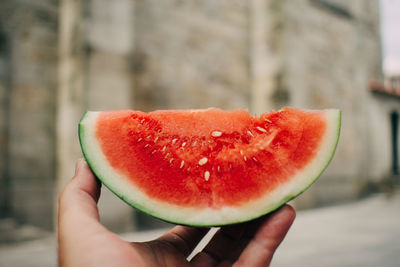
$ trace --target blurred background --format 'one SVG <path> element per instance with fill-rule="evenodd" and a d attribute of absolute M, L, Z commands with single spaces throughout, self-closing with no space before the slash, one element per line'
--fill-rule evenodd
<path fill-rule="evenodd" d="M 247 1 L 217 0 L 188 1 L 176 0 L 0 0 L 0 243 L 2 248 L 23 241 L 46 237 L 54 231 L 57 206 L 57 195 L 73 175 L 75 162 L 81 155 L 77 134 L 77 125 L 85 110 L 125 109 L 129 108 L 144 110 L 219 107 L 224 109 L 247 108 L 251 113 L 258 114 L 288 105 L 303 108 L 340 108 L 343 116 L 341 137 L 335 157 L 321 178 L 304 194 L 292 204 L 301 210 L 353 203 L 379 193 L 389 199 L 398 192 L 399 178 L 398 126 L 400 106 L 400 2 L 393 0 L 251 0 Z M 115 232 L 131 232 L 169 226 L 137 212 L 103 188 L 100 209 L 103 223 Z"/>

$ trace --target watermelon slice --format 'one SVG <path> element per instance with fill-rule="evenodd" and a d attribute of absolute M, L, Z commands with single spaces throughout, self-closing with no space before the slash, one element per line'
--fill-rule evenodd
<path fill-rule="evenodd" d="M 330 109 L 317 111 L 286 108 L 257 116 L 252 116 L 245 110 L 224 111 L 219 109 L 212 108 L 203 110 L 179 110 L 157 111 L 147 113 L 129 110 L 93 112 L 89 111 L 83 116 L 79 126 L 79 135 L 83 154 L 95 174 L 107 187 L 123 200 L 142 211 L 166 221 L 185 225 L 208 226 L 226 225 L 247 221 L 261 216 L 275 210 L 307 189 L 320 175 L 332 159 L 339 138 L 341 115 L 339 110 Z"/>

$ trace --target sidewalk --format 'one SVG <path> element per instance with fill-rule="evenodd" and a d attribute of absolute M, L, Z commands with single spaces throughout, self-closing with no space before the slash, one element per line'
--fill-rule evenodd
<path fill-rule="evenodd" d="M 386 267 L 400 267 L 400 193 L 388 198 L 383 195 L 378 195 L 353 203 L 337 206 L 298 212 L 295 222 L 287 237 L 275 255 L 271 267 L 301 266 L 314 267 L 318 266 L 331 267 L 335 266 L 354 267 L 358 266 L 369 267 L 381 266 Z M 54 236 L 39 240 L 22 243 L 10 246 L 0 246 L 0 267 L 34 267 L 45 267 L 56 266 L 57 259 L 56 252 L 56 241 Z M 159 235 L 163 230 L 124 234 L 125 239 L 143 241 Z"/>
<path fill-rule="evenodd" d="M 400 193 L 390 198 L 381 195 L 368 198 L 359 202 L 338 206 L 299 212 L 294 224 L 287 237 L 275 255 L 273 261 L 272 267 L 294 266 L 321 267 L 335 267 L 339 266 L 350 267 L 377 267 L 400 267 Z"/>

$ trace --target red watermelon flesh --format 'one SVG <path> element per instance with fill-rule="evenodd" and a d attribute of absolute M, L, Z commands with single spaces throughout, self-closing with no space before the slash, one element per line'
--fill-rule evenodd
<path fill-rule="evenodd" d="M 94 172 L 113 192 L 132 205 L 150 214 L 165 220 L 183 224 L 204 225 L 223 225 L 251 219 L 273 210 L 302 192 L 318 177 L 328 164 L 334 152 L 338 140 L 340 124 L 340 112 L 336 110 L 313 111 L 287 108 L 256 117 L 243 110 L 224 111 L 215 108 L 204 110 L 180 110 L 156 111 L 147 113 L 129 110 L 118 111 L 88 112 L 84 117 L 80 125 L 80 135 L 83 152 Z"/>

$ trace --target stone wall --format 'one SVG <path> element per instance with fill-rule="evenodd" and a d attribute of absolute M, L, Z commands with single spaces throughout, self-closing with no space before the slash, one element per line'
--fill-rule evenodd
<path fill-rule="evenodd" d="M 291 2 L 287 1 L 284 7 L 284 19 L 282 23 L 283 36 L 281 49 L 282 61 L 279 73 L 280 85 L 279 91 L 284 91 L 288 96 L 289 105 L 306 108 L 338 108 L 342 110 L 342 128 L 340 142 L 334 160 L 319 181 L 306 195 L 303 199 L 311 198 L 309 205 L 338 202 L 352 199 L 360 195 L 363 185 L 370 179 L 382 179 L 388 170 L 388 155 L 390 155 L 387 145 L 391 140 L 384 135 L 377 133 L 376 129 L 386 130 L 389 126 L 385 112 L 375 110 L 377 106 L 369 91 L 368 81 L 372 78 L 381 78 L 381 55 L 379 29 L 379 1 L 336 1 L 304 0 Z M 370 146 L 378 140 L 384 140 L 378 151 Z M 372 109 L 377 113 L 374 117 L 370 117 Z M 373 155 L 380 159 L 380 163 L 376 162 Z"/>
<path fill-rule="evenodd" d="M 10 46 L 7 33 L 4 28 L 3 24 L 4 22 L 3 18 L 0 14 L 0 218 L 9 215 L 9 179 L 7 174 L 8 158 L 7 154 L 8 148 L 7 143 L 8 145 L 8 107 L 10 88 L 10 82 L 9 78 L 10 72 Z"/>
<path fill-rule="evenodd" d="M 52 227 L 53 188 L 55 180 L 55 101 L 57 69 L 58 11 L 58 2 L 51 0 L 21 1 L 2 1 L 2 19 L 1 23 L 7 30 L 10 48 L 8 56 L 10 70 L 7 74 L 9 82 L 7 101 L 7 145 L 7 170 L 5 177 L 9 183 L 9 202 L 12 215 L 19 221 L 50 228 Z"/>
<path fill-rule="evenodd" d="M 203 108 L 213 106 L 230 109 L 240 107 L 245 108 L 249 106 L 250 93 L 248 89 L 249 84 L 248 15 L 248 7 L 246 2 L 240 1 L 157 1 L 136 1 L 134 26 L 135 36 L 135 49 L 132 58 L 132 65 L 135 93 L 135 108 L 146 110 L 173 108 Z"/>

